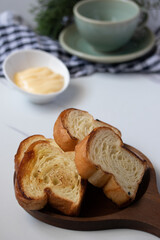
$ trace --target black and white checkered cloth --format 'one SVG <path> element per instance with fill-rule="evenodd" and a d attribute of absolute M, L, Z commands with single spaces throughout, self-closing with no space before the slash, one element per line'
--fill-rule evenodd
<path fill-rule="evenodd" d="M 68 68 L 72 77 L 76 77 L 89 75 L 95 72 L 125 73 L 132 72 L 158 73 L 160 73 L 160 27 L 156 32 L 156 48 L 150 53 L 146 56 L 136 60 L 127 63 L 113 64 L 108 64 L 92 63 L 81 59 L 75 56 L 70 55 L 64 51 L 57 41 L 54 41 L 48 37 L 44 36 L 37 35 L 36 33 L 23 23 L 23 19 L 22 19 L 11 12 L 5 12 L 0 14 L 0 77 L 3 77 L 2 66 L 3 62 L 8 55 L 12 52 L 18 49 L 40 49 L 50 53 L 62 60 Z"/>

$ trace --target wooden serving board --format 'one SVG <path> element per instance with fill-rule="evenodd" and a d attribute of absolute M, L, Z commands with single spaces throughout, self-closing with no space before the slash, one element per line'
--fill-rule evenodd
<path fill-rule="evenodd" d="M 78 217 L 72 217 L 63 215 L 47 206 L 43 209 L 38 211 L 26 211 L 31 215 L 39 220 L 51 225 L 67 229 L 78 230 L 98 230 L 105 229 L 126 228 L 140 230 L 153 234 L 160 237 L 160 195 L 158 192 L 156 182 L 156 177 L 154 169 L 151 163 L 148 158 L 136 149 L 130 146 L 126 145 L 129 149 L 139 156 L 141 159 L 145 159 L 148 163 L 148 169 L 145 174 L 141 184 L 137 193 L 135 201 L 129 206 L 123 209 L 119 209 L 118 207 L 105 197 L 102 190 L 92 186 L 89 183 L 82 206 L 80 214 Z"/>

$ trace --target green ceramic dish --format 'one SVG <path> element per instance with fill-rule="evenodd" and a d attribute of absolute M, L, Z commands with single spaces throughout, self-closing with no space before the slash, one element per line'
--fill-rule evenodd
<path fill-rule="evenodd" d="M 144 28 L 140 31 L 136 32 L 130 41 L 130 42 L 120 49 L 116 51 L 109 53 L 104 53 L 97 51 L 81 37 L 75 25 L 76 24 L 73 24 L 68 27 L 61 32 L 59 39 L 61 46 L 69 53 L 90 61 L 104 63 L 118 63 L 123 62 L 130 61 L 142 56 L 150 51 L 153 47 L 155 43 L 155 39 L 154 35 L 150 30 L 150 29 L 146 27 Z"/>
<path fill-rule="evenodd" d="M 85 40 L 89 42 L 92 46 L 98 50 L 107 52 L 115 50 L 123 46 L 130 40 L 134 33 L 137 27 L 141 10 L 137 4 L 131 1 L 119 0 L 86 0 L 78 2 L 74 7 L 73 10 L 74 15 L 75 23 L 79 32 Z"/>

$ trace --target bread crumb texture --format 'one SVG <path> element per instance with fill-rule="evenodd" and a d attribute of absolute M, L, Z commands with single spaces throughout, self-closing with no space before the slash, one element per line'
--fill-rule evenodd
<path fill-rule="evenodd" d="M 41 141 L 37 142 L 30 146 L 28 150 L 25 154 L 19 167 L 17 177 L 19 185 L 21 189 L 28 198 L 32 199 L 36 199 L 43 198 L 46 194 L 46 189 L 53 193 L 57 196 L 63 199 L 69 200 L 75 203 L 79 201 L 81 189 L 81 178 L 78 173 L 75 164 L 74 160 L 75 156 L 75 152 L 63 152 L 54 142 L 52 143 L 50 139 L 48 142 Z"/>
<path fill-rule="evenodd" d="M 84 139 L 93 129 L 99 127 L 106 126 L 106 123 L 102 123 L 104 122 L 94 120 L 93 116 L 91 115 L 87 112 L 79 110 L 73 109 L 74 110 L 70 111 L 65 120 L 65 125 L 66 127 L 69 131 L 72 136 L 80 140 L 80 141 Z"/>
<path fill-rule="evenodd" d="M 101 170 L 106 173 L 109 173 L 113 175 L 116 181 L 121 187 L 131 198 L 135 196 L 138 186 L 142 179 L 145 169 L 145 164 L 134 154 L 128 150 L 123 147 L 123 144 L 119 136 L 116 135 L 112 130 L 105 128 L 101 128 L 96 133 L 92 139 L 90 146 L 89 152 L 91 161 L 96 165 L 100 166 Z"/>

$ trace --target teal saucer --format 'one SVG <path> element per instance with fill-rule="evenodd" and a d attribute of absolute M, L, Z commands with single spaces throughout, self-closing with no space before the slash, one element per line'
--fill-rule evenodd
<path fill-rule="evenodd" d="M 74 23 L 63 30 L 60 35 L 59 40 L 61 45 L 68 53 L 93 62 L 106 63 L 119 63 L 133 60 L 138 58 L 144 55 L 150 51 L 153 47 L 155 43 L 155 39 L 154 35 L 149 28 L 146 27 L 136 32 L 130 42 L 120 49 L 114 52 L 110 53 L 101 52 L 97 51 L 82 38 L 79 33 Z"/>

